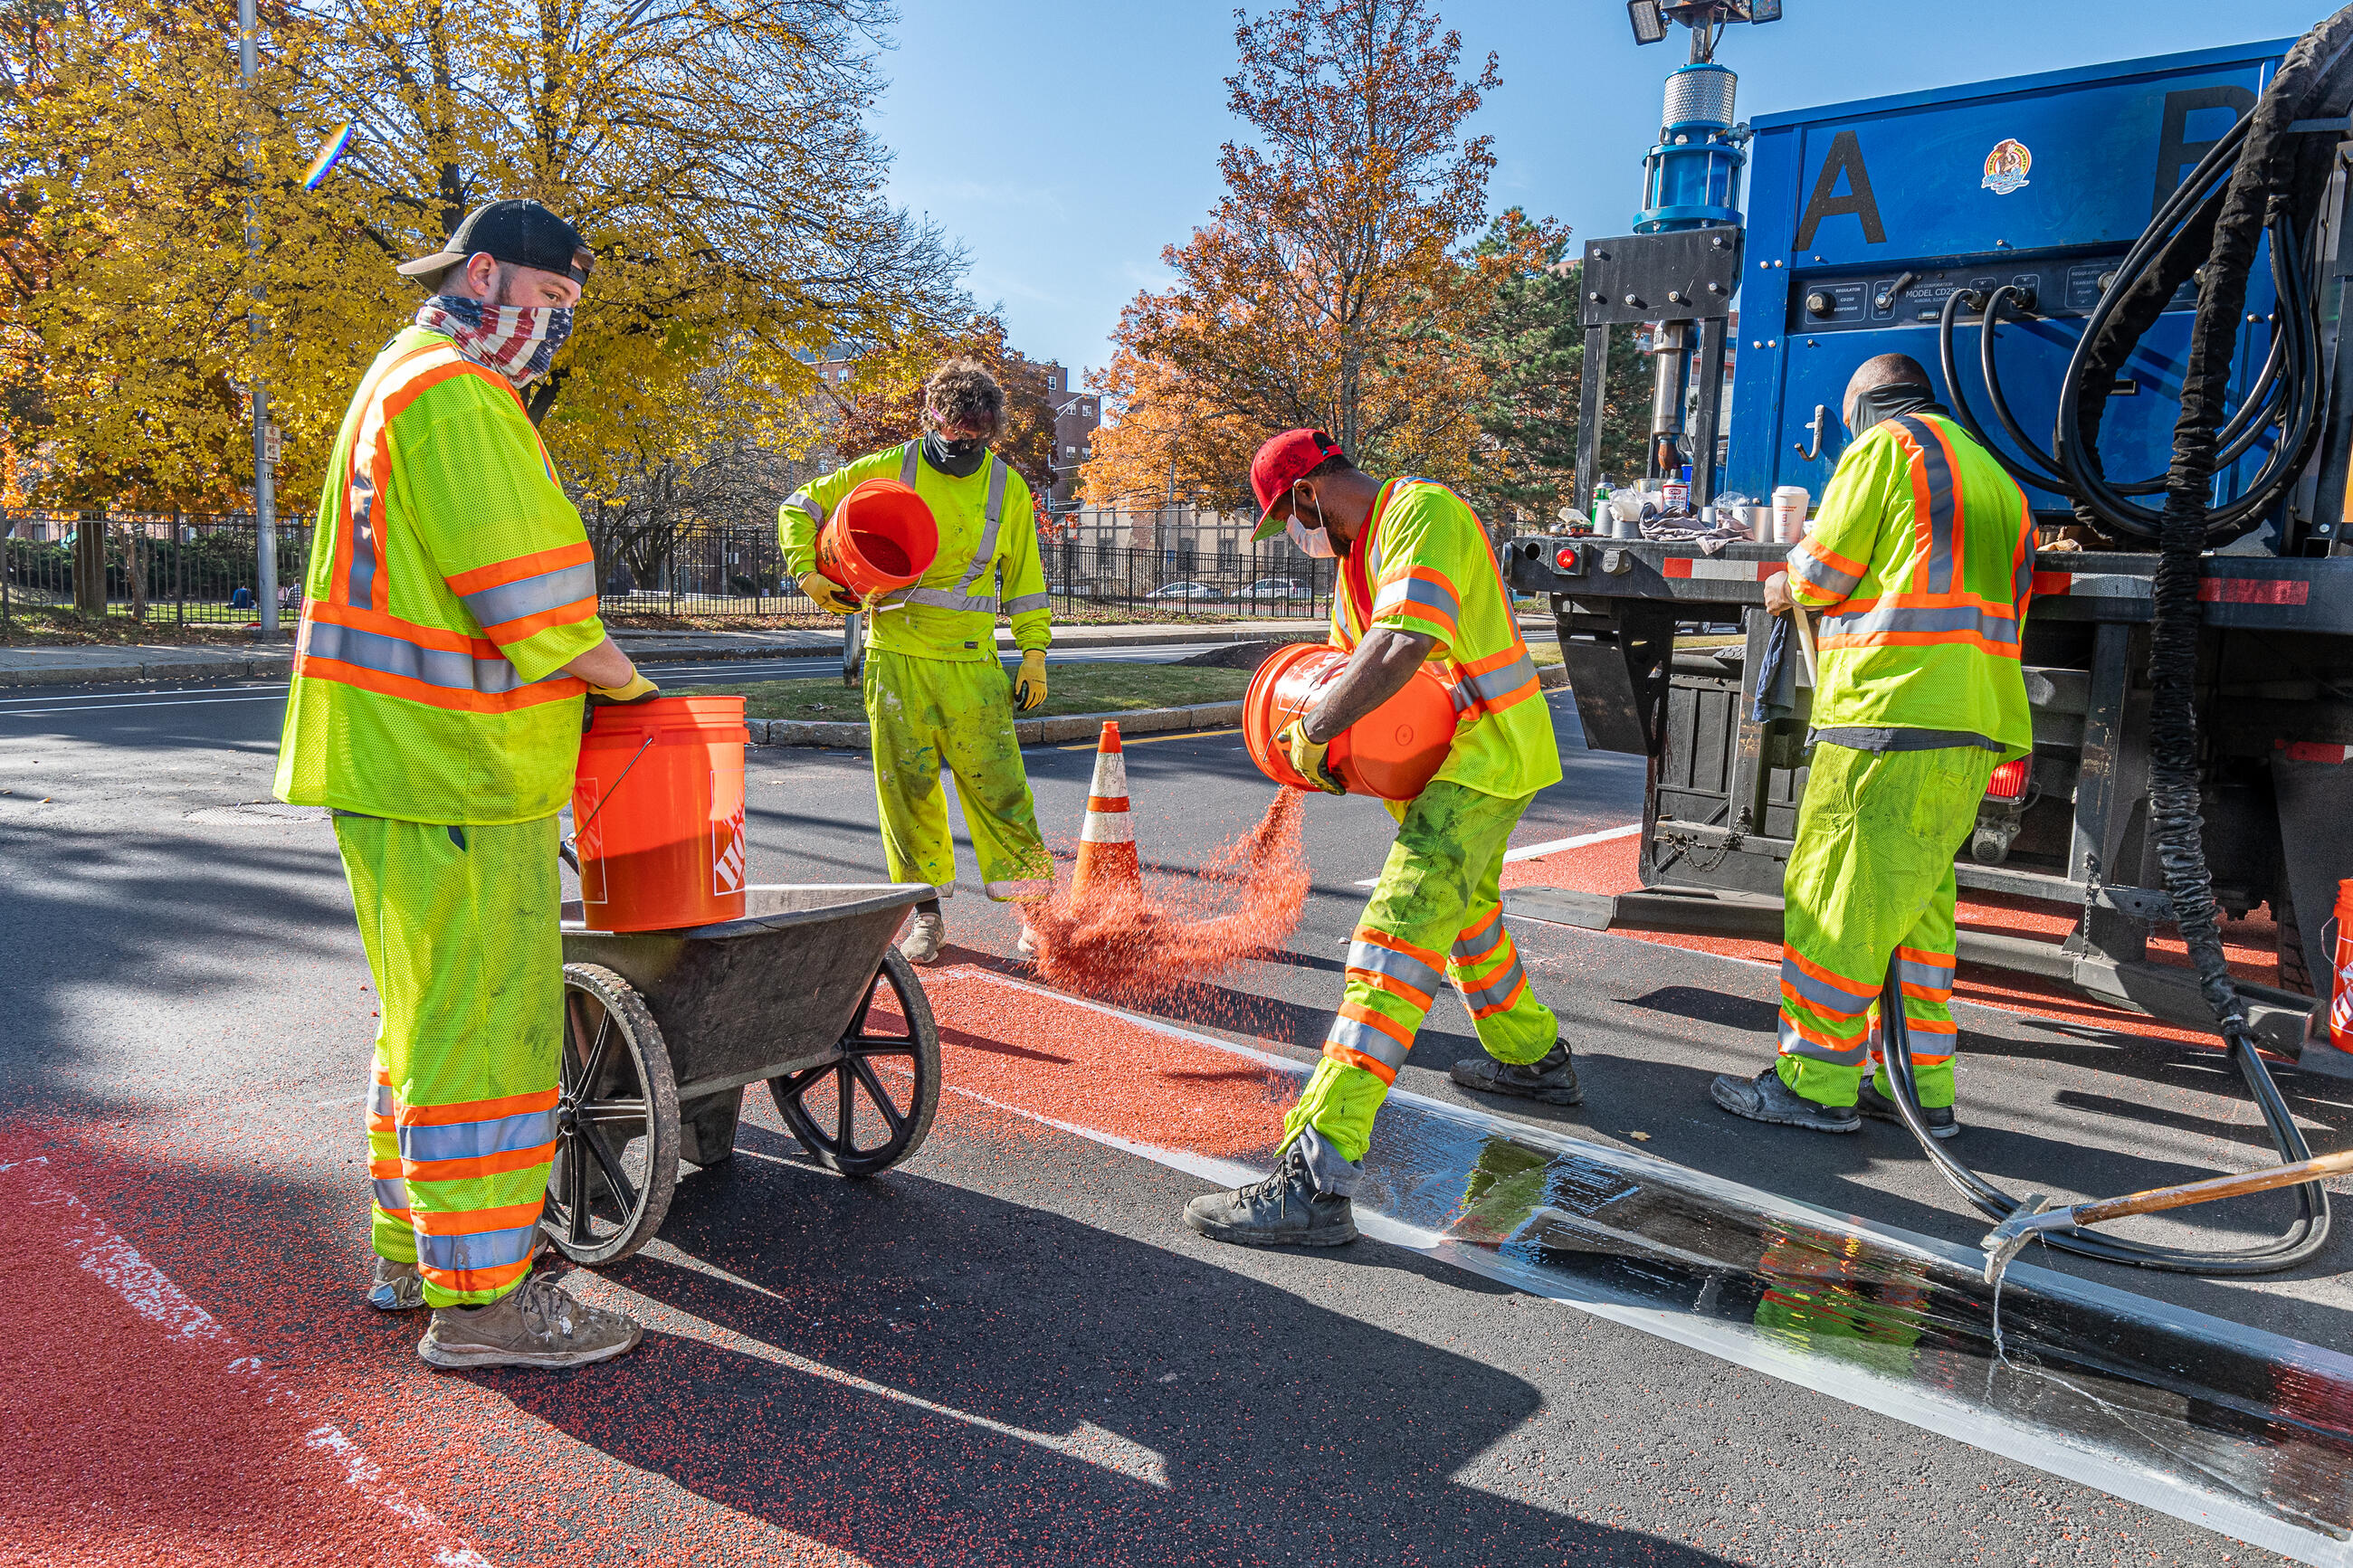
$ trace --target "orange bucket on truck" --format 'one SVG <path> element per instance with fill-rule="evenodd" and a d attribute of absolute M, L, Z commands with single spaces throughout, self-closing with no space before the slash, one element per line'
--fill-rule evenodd
<path fill-rule="evenodd" d="M 1326 763 L 1352 793 L 1395 801 L 1407 801 L 1420 794 L 1445 762 L 1458 721 L 1449 686 L 1425 663 L 1400 691 L 1331 742 Z M 1318 787 L 1297 773 L 1275 740 L 1282 730 L 1313 706 L 1326 684 L 1339 675 L 1350 657 L 1346 651 L 1331 646 L 1296 645 L 1275 651 L 1258 667 L 1244 699 L 1243 729 L 1248 750 L 1262 773 L 1278 784 L 1304 790 Z"/>
<path fill-rule="evenodd" d="M 638 704 L 598 708 L 582 742 L 573 798 L 574 827 L 586 923 L 592 931 L 626 931 L 684 928 L 742 918 L 747 880 L 744 828 L 745 729 L 743 697 L 713 695 L 662 698 Z"/>
<path fill-rule="evenodd" d="M 913 585 L 931 568 L 938 553 L 938 527 L 929 508 L 913 489 L 892 479 L 876 478 L 860 482 L 837 504 L 816 541 L 815 560 L 818 573 L 860 599 Z"/>

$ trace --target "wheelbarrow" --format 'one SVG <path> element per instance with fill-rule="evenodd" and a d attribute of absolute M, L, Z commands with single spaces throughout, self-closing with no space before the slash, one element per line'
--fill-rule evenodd
<path fill-rule="evenodd" d="M 681 1161 L 705 1168 L 732 1158 L 744 1089 L 764 1081 L 782 1119 L 814 1163 L 849 1178 L 871 1177 L 913 1154 L 923 1144 L 936 1110 L 941 1067 L 937 1029 L 914 970 L 891 943 L 906 909 L 934 892 L 923 884 L 754 886 L 746 889 L 744 917 L 690 929 L 620 933 L 587 930 L 576 900 L 562 906 L 565 1032 L 560 1064 L 556 1149 L 543 1225 L 552 1243 L 573 1262 L 605 1265 L 628 1257 L 654 1237 L 670 1205 Z"/>

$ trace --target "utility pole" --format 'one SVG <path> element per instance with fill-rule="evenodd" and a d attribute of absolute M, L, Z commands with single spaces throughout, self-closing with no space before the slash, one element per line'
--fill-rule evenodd
<path fill-rule="evenodd" d="M 249 190 L 246 212 L 246 235 L 249 265 L 256 274 L 251 289 L 254 310 L 248 318 L 248 334 L 257 354 L 248 384 L 251 405 L 254 466 L 254 499 L 257 535 L 259 635 L 273 638 L 279 631 L 273 457 L 269 438 L 269 413 L 267 384 L 260 370 L 259 353 L 265 331 L 260 312 L 267 292 L 258 275 L 260 249 L 258 205 Z M 258 26 L 255 0 L 239 0 L 239 53 L 241 81 L 250 98 L 258 80 Z M 254 168 L 248 141 L 247 163 L 249 176 Z"/>

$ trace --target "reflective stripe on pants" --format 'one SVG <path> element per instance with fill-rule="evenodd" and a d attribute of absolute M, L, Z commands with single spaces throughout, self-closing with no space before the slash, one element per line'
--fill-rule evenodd
<path fill-rule="evenodd" d="M 1405 806 L 1398 836 L 1350 947 L 1344 998 L 1327 1032 L 1322 1060 L 1285 1121 L 1285 1142 L 1310 1124 L 1348 1161 L 1363 1159 L 1376 1114 L 1433 1001 L 1441 973 L 1462 993 L 1482 1047 L 1500 1061 L 1529 1063 L 1546 1056 L 1557 1037 L 1556 1019 L 1530 989 L 1501 912 L 1500 873 L 1511 833 L 1533 796 L 1505 800 L 1441 780 Z"/>
<path fill-rule="evenodd" d="M 446 826 L 341 815 L 333 822 L 380 1005 L 381 1021 L 366 1116 L 374 1249 L 385 1258 L 419 1264 L 428 1305 L 494 1301 L 527 1276 L 554 1148 L 562 990 L 555 820 L 465 827 L 460 836 Z"/>
<path fill-rule="evenodd" d="M 1820 1104 L 1849 1107 L 1856 1102 L 1865 1059 L 1881 1060 L 1877 1000 L 1892 963 L 1901 986 L 1915 1079 L 1924 1107 L 1953 1104 L 1956 1026 L 1950 1010 L 1956 939 L 1954 854 L 1971 830 L 1996 755 L 1983 749 L 1961 747 L 1879 753 L 1817 743 L 1785 878 L 1785 940 L 1778 1026 L 1779 1074 L 1791 1089 Z"/>
<path fill-rule="evenodd" d="M 1002 900 L 1051 891 L 1052 866 L 1037 827 L 1034 805 L 1014 727 L 1008 680 L 1001 665 L 920 658 L 878 647 L 870 651 L 864 679 L 865 705 L 871 731 L 876 789 L 887 868 L 892 879 L 950 888 L 957 878 L 941 773 L 953 774 L 987 896 Z"/>

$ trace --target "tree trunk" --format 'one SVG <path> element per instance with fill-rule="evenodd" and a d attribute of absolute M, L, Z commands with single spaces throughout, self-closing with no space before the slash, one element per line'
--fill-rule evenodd
<path fill-rule="evenodd" d="M 121 525 L 121 536 L 131 600 L 131 612 L 134 620 L 143 623 L 146 617 L 148 588 L 141 548 L 143 530 L 140 524 L 126 522 Z"/>
<path fill-rule="evenodd" d="M 75 540 L 73 582 L 75 608 L 85 616 L 104 616 L 107 605 L 106 567 L 107 526 L 100 513 L 83 512 L 77 521 Z"/>

